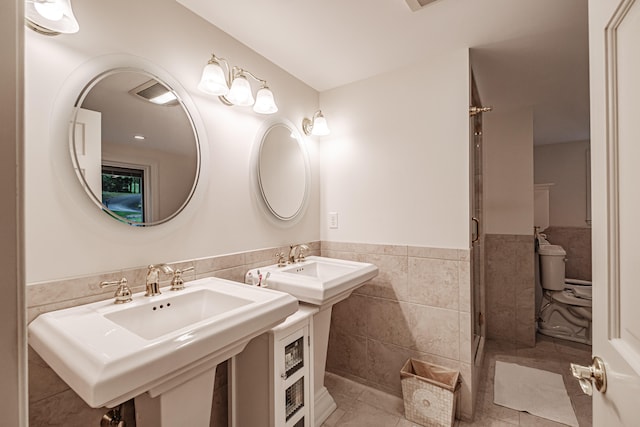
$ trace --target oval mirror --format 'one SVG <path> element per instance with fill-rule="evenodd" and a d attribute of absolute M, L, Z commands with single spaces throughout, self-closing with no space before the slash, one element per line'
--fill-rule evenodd
<path fill-rule="evenodd" d="M 290 221 L 298 217 L 304 210 L 308 199 L 310 175 L 308 158 L 301 136 L 294 127 L 282 122 L 278 122 L 268 126 L 258 142 L 259 146 L 257 158 L 257 183 L 262 200 L 270 213 L 280 221 Z"/>
<path fill-rule="evenodd" d="M 183 210 L 195 191 L 200 169 L 200 146 L 192 118 L 176 91 L 157 77 L 145 71 L 134 69 L 114 69 L 99 75 L 84 88 L 75 105 L 70 132 L 72 155 L 77 174 L 87 193 L 102 210 L 121 222 L 136 226 L 156 225 L 170 220 Z"/>

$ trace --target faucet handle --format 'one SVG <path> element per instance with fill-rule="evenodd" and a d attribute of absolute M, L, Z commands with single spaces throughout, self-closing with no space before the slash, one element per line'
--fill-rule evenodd
<path fill-rule="evenodd" d="M 122 279 L 114 281 L 106 281 L 100 282 L 99 286 L 102 288 L 110 286 L 117 286 L 114 296 L 115 297 L 114 304 L 120 304 L 130 302 L 132 301 L 132 293 L 128 285 L 127 279 L 123 277 Z"/>
<path fill-rule="evenodd" d="M 286 256 L 284 252 L 277 252 L 275 255 L 277 259 L 277 266 L 279 267 L 283 267 L 287 266 L 287 261 Z"/>
<path fill-rule="evenodd" d="M 170 290 L 172 291 L 176 291 L 184 289 L 184 279 L 182 278 L 182 274 L 186 272 L 194 270 L 193 266 L 182 269 L 176 268 L 173 273 L 173 278 L 171 282 L 171 286 Z"/>
<path fill-rule="evenodd" d="M 296 261 L 297 262 L 304 262 L 306 258 L 305 257 L 305 251 L 309 250 L 309 246 L 308 246 L 305 244 L 301 244 L 299 245 L 298 246 L 298 255 Z"/>

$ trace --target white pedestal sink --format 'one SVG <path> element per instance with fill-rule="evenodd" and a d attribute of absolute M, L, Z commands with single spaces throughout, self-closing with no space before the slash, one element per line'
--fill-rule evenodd
<path fill-rule="evenodd" d="M 374 264 L 313 256 L 308 256 L 305 261 L 281 267 L 274 265 L 260 268 L 263 278 L 269 273 L 266 285 L 270 288 L 286 292 L 297 298 L 300 302 L 314 305 L 319 307 L 319 311 L 313 316 L 314 372 L 313 378 L 314 384 L 314 400 L 315 426 L 319 427 L 336 408 L 336 403 L 324 385 L 324 379 L 332 308 L 334 304 L 345 299 L 357 288 L 378 274 L 378 269 Z M 258 277 L 257 269 L 250 271 L 253 277 Z"/>
<path fill-rule="evenodd" d="M 275 326 L 297 310 L 298 303 L 292 295 L 215 278 L 206 278 L 187 283 L 183 291 L 170 291 L 167 287 L 160 296 L 145 297 L 140 293 L 133 296 L 133 302 L 115 305 L 109 300 L 42 314 L 29 325 L 29 344 L 90 407 L 112 407 L 135 397 L 137 422 L 138 427 L 209 427 L 215 369 L 218 364 L 243 350 L 248 341 Z"/>

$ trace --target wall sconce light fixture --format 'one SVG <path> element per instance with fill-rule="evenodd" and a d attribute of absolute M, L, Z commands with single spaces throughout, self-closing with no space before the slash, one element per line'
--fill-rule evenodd
<path fill-rule="evenodd" d="M 328 127 L 327 122 L 322 113 L 320 109 L 313 114 L 312 119 L 304 118 L 302 122 L 302 126 L 303 130 L 306 135 L 322 136 L 330 134 L 330 130 Z"/>
<path fill-rule="evenodd" d="M 70 0 L 26 0 L 25 5 L 25 23 L 27 27 L 41 34 L 50 35 L 69 34 L 78 32 L 79 25 L 73 13 Z"/>
<path fill-rule="evenodd" d="M 279 110 L 275 103 L 274 97 L 265 80 L 260 79 L 249 71 L 236 66 L 230 67 L 227 60 L 213 55 L 204 68 L 198 88 L 203 92 L 211 95 L 218 96 L 222 103 L 229 106 L 235 105 L 240 106 L 253 106 L 254 111 L 261 114 L 273 114 Z M 261 85 L 254 100 L 251 85 L 248 78 L 254 79 Z M 222 64 L 226 66 L 226 71 L 223 69 Z"/>

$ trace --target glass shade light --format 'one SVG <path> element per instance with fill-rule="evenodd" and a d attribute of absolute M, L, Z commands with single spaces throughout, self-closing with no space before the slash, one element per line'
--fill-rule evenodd
<path fill-rule="evenodd" d="M 34 6 L 37 12 L 43 17 L 51 21 L 58 21 L 62 19 L 64 15 L 64 13 L 62 9 L 58 3 L 53 2 L 35 1 Z"/>
<path fill-rule="evenodd" d="M 327 122 L 320 109 L 313 114 L 312 119 L 305 118 L 303 119 L 302 126 L 304 133 L 307 135 L 322 136 L 327 135 L 331 132 L 328 127 Z"/>
<path fill-rule="evenodd" d="M 48 35 L 67 34 L 75 33 L 79 31 L 79 25 L 73 13 L 70 0 L 27 0 L 25 4 L 25 15 L 27 26 L 37 32 Z"/>
<path fill-rule="evenodd" d="M 321 112 L 317 117 L 315 117 L 313 121 L 311 134 L 317 136 L 322 136 L 330 134 L 330 130 L 328 127 L 327 122 Z"/>
<path fill-rule="evenodd" d="M 269 88 L 264 86 L 259 89 L 256 95 L 256 101 L 252 109 L 257 113 L 264 114 L 270 114 L 277 113 L 278 109 L 275 103 L 273 94 Z"/>
<path fill-rule="evenodd" d="M 250 106 L 254 104 L 254 99 L 251 88 L 250 84 L 246 77 L 242 75 L 237 75 L 234 79 L 227 95 L 226 96 L 227 100 L 233 104 L 239 106 Z"/>
<path fill-rule="evenodd" d="M 204 67 L 201 79 L 197 89 L 205 93 L 217 96 L 226 96 L 229 91 L 226 80 L 224 71 L 218 61 L 212 60 Z"/>
<path fill-rule="evenodd" d="M 247 70 L 237 66 L 231 66 L 226 59 L 218 57 L 213 53 L 211 58 L 208 62 L 203 71 L 198 87 L 202 92 L 213 95 L 218 97 L 223 104 L 229 106 L 253 106 L 254 112 L 262 114 L 272 114 L 277 112 L 278 108 L 275 103 L 273 92 L 267 86 L 267 82 Z M 260 89 L 257 91 L 255 100 L 249 78 L 253 79 L 260 84 Z M 223 62 L 226 68 L 226 74 L 222 66 Z"/>

